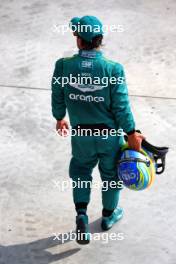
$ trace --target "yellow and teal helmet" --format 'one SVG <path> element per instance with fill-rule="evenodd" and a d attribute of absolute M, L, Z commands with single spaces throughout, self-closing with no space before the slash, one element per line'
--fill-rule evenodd
<path fill-rule="evenodd" d="M 139 152 L 128 148 L 128 145 L 126 144 L 122 147 L 120 157 L 118 161 L 117 171 L 119 179 L 122 181 L 124 186 L 132 190 L 137 190 L 135 191 L 143 190 L 151 186 L 155 178 L 155 174 L 159 174 L 163 172 L 165 168 L 165 156 L 168 151 L 168 147 L 156 147 L 152 145 L 146 141 L 143 141 L 141 151 Z"/>

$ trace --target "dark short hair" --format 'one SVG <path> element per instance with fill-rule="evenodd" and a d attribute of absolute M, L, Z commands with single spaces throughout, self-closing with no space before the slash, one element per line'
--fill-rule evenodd
<path fill-rule="evenodd" d="M 92 42 L 89 42 L 83 39 L 79 36 L 77 37 L 81 39 L 83 48 L 86 50 L 90 50 L 96 48 L 97 48 L 102 45 L 103 35 L 97 35 L 99 36 L 95 36 L 92 40 Z"/>

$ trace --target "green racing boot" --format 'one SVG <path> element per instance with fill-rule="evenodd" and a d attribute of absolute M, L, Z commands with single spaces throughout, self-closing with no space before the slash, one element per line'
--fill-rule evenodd
<path fill-rule="evenodd" d="M 77 243 L 84 245 L 89 243 L 90 241 L 90 234 L 88 222 L 88 216 L 84 214 L 78 214 L 80 215 L 76 216 L 76 239 Z"/>
<path fill-rule="evenodd" d="M 117 207 L 109 217 L 105 217 L 103 216 L 102 218 L 101 227 L 104 231 L 108 230 L 117 222 L 123 217 L 123 209 L 119 207 Z"/>

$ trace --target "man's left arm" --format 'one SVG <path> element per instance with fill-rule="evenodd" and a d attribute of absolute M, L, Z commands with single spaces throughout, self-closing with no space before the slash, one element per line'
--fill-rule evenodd
<path fill-rule="evenodd" d="M 117 83 L 116 85 L 112 85 L 111 90 L 111 99 L 112 103 L 111 104 L 113 113 L 116 121 L 120 128 L 122 128 L 124 132 L 128 135 L 128 144 L 130 148 L 139 151 L 141 147 L 142 139 L 143 141 L 144 137 L 142 134 L 136 132 L 135 129 L 135 123 L 133 115 L 130 104 L 126 82 L 124 70 L 122 65 L 118 64 L 117 64 L 115 68 L 115 72 L 114 75 L 117 79 Z"/>
<path fill-rule="evenodd" d="M 116 121 L 120 128 L 122 128 L 125 133 L 131 133 L 135 131 L 135 123 L 130 104 L 129 100 L 128 91 L 126 83 L 124 70 L 122 65 L 118 64 L 117 64 L 115 68 L 114 76 L 116 77 L 117 81 L 117 83 L 111 87 L 111 97 L 112 105 L 111 103 L 112 111 L 113 113 Z"/>

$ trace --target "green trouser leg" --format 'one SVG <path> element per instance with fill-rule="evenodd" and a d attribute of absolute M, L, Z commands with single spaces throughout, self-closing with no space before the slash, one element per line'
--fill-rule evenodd
<path fill-rule="evenodd" d="M 89 203 L 90 199 L 91 187 L 92 179 L 92 175 L 93 166 L 90 166 L 90 164 L 86 164 L 80 163 L 77 159 L 73 157 L 70 162 L 69 173 L 72 180 L 73 200 L 75 204 L 78 203 L 82 202 Z"/>
<path fill-rule="evenodd" d="M 119 201 L 120 191 L 122 188 L 122 182 L 120 182 L 117 176 L 117 162 L 118 152 L 123 142 L 122 138 L 118 137 L 118 138 L 109 136 L 108 140 L 97 139 L 97 145 L 99 153 L 99 169 L 101 178 L 103 183 L 102 194 L 102 204 L 104 209 L 110 210 L 114 210 L 117 206 Z"/>
<path fill-rule="evenodd" d="M 119 201 L 120 191 L 121 190 L 115 189 L 110 189 L 109 187 L 109 190 L 105 191 L 102 190 L 102 200 L 103 208 L 109 210 L 114 210 L 117 206 Z"/>
<path fill-rule="evenodd" d="M 70 162 L 69 171 L 70 178 L 72 179 L 73 183 L 75 186 L 73 186 L 73 199 L 74 203 L 80 203 L 84 202 L 89 203 L 90 199 L 90 193 L 91 191 L 90 184 L 88 183 L 92 182 L 92 171 L 95 166 L 96 166 L 97 162 L 97 158 L 95 148 L 95 144 L 94 137 L 84 136 L 75 136 L 71 138 L 72 148 L 72 154 L 73 156 Z M 76 182 L 80 184 L 76 185 Z M 86 184 L 87 181 L 87 186 Z"/>
<path fill-rule="evenodd" d="M 112 156 L 103 156 L 105 157 L 101 157 L 99 163 L 99 169 L 101 177 L 103 183 L 102 192 L 102 204 L 104 209 L 110 210 L 114 210 L 117 206 L 119 201 L 119 197 L 121 188 L 121 184 L 118 178 L 117 179 L 116 170 L 117 170 L 116 165 L 115 158 L 114 160 Z M 108 166 L 105 165 L 107 164 Z"/>

